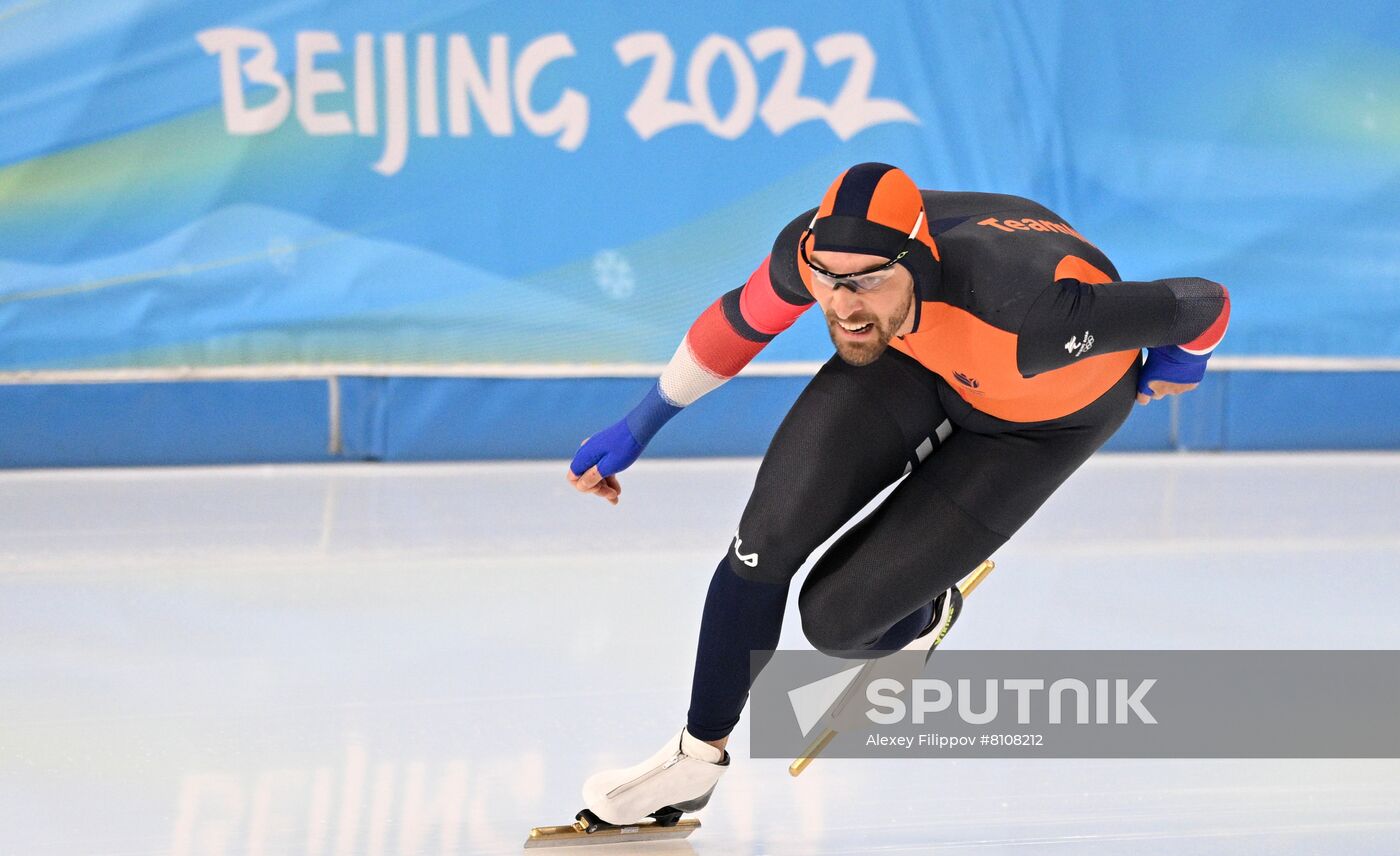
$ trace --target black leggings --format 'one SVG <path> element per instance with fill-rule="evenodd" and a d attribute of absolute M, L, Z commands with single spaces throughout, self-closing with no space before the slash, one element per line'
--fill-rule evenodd
<path fill-rule="evenodd" d="M 712 579 L 703 615 L 688 721 L 690 732 L 701 739 L 719 739 L 736 725 L 751 684 L 749 651 L 775 649 L 791 580 L 807 558 L 888 485 L 908 474 L 883 502 L 826 550 L 804 582 L 798 599 L 804 632 L 816 649 L 840 656 L 868 656 L 871 651 L 898 650 L 927 625 L 931 600 L 977 566 L 1014 534 L 1070 475 L 1119 428 L 1135 398 L 1137 363 L 1097 401 L 1066 417 L 1042 423 L 1009 423 L 974 410 L 947 383 L 901 352 L 889 349 L 870 365 L 856 368 L 833 356 L 809 383 L 781 424 L 765 456 L 733 542 Z"/>

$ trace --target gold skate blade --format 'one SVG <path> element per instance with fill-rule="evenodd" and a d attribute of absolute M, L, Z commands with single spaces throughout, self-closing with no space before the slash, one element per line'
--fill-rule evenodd
<path fill-rule="evenodd" d="M 984 561 L 971 573 L 957 584 L 961 594 L 966 597 L 981 584 L 986 577 L 997 565 L 990 559 Z"/>
<path fill-rule="evenodd" d="M 665 841 L 683 839 L 702 826 L 698 819 L 687 818 L 670 827 L 661 827 L 653 821 L 624 826 L 610 827 L 591 833 L 585 832 L 576 825 L 552 826 L 537 827 L 532 829 L 524 845 L 527 849 L 536 848 Z"/>
<path fill-rule="evenodd" d="M 788 771 L 792 777 L 798 777 L 822 751 L 831 740 L 835 738 L 836 732 L 830 729 L 825 729 L 808 747 L 802 756 L 794 760 L 789 766 Z"/>

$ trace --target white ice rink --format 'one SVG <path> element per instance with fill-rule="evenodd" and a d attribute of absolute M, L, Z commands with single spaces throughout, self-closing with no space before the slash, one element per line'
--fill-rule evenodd
<path fill-rule="evenodd" d="M 586 773 L 642 759 L 683 723 L 703 591 L 733 531 L 757 464 L 750 461 L 643 462 L 624 475 L 620 507 L 571 491 L 561 462 L 502 465 L 367 465 L 205 469 L 17 472 L 0 475 L 0 855 L 17 856 L 516 853 L 531 826 L 571 821 Z M 1090 462 L 1008 546 L 948 641 L 957 648 L 1400 648 L 1399 455 L 1102 456 Z M 720 854 L 777 853 L 1400 854 L 1400 761 L 819 760 L 797 780 L 781 760 L 748 760 L 746 724 L 730 746 L 737 760 L 688 843 L 610 851 Z M 790 606 L 784 646 L 806 647 Z"/>

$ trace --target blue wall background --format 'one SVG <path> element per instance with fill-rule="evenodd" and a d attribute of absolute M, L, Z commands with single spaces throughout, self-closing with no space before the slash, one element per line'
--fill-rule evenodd
<path fill-rule="evenodd" d="M 274 379 L 326 365 L 373 364 L 375 375 L 483 363 L 510 375 L 540 364 L 664 363 L 695 315 L 759 263 L 777 231 L 849 163 L 875 159 L 901 164 L 924 186 L 1020 193 L 1046 203 L 1107 252 L 1127 279 L 1202 274 L 1230 285 L 1235 316 L 1221 356 L 1400 358 L 1400 19 L 1390 2 L 1186 2 L 1152 6 L 1040 0 L 978 4 L 885 0 L 860 5 L 814 0 L 800 8 L 731 2 L 669 6 L 638 2 L 155 2 L 148 0 L 0 1 L 0 380 L 13 384 L 53 373 L 237 371 Z M 311 380 L 0 387 L 0 464 L 314 460 L 329 455 L 326 383 Z M 343 407 L 369 388 L 383 436 L 356 446 L 353 413 L 340 412 L 346 457 L 564 456 L 583 434 L 618 417 L 640 381 L 365 378 L 341 370 Z M 1310 373 L 1271 377 L 1232 373 L 1181 404 L 1180 417 L 1206 408 L 1220 448 L 1400 446 L 1392 375 Z M 797 379 L 752 379 L 751 424 L 722 436 L 679 422 L 658 440 L 657 453 L 759 452 Z M 761 354 L 758 362 L 823 360 L 832 349 L 812 312 Z M 1292 417 L 1249 429 L 1228 426 L 1275 400 Z"/>

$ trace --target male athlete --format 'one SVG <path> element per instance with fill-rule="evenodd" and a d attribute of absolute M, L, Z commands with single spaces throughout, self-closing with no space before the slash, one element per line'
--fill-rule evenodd
<path fill-rule="evenodd" d="M 744 707 L 750 685 L 750 651 L 776 649 L 790 582 L 808 556 L 890 483 L 909 474 L 883 503 L 824 552 L 803 584 L 798 601 L 805 635 L 818 650 L 848 656 L 898 650 L 933 628 L 935 601 L 1013 535 L 1063 482 L 1122 425 L 1132 405 L 1195 389 L 1229 321 L 1229 298 L 1224 286 L 1197 277 L 1123 283 L 1109 259 L 1055 213 L 1025 198 L 984 193 L 921 191 L 899 168 L 866 162 L 848 169 L 830 186 L 817 209 L 802 214 L 780 232 L 771 254 L 742 286 L 723 295 L 696 320 L 650 393 L 624 419 L 586 439 L 570 465 L 569 480 L 580 490 L 617 503 L 621 488 L 616 474 L 631 464 L 666 420 L 734 375 L 814 302 L 825 316 L 837 354 L 818 371 L 782 422 L 765 456 L 733 542 L 712 577 L 703 613 L 687 726 L 652 757 L 633 767 L 594 774 L 584 785 L 585 804 L 602 821 L 629 825 L 668 805 L 688 812 L 703 806 L 730 760 L 723 748 Z"/>

